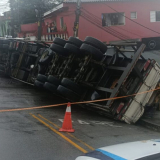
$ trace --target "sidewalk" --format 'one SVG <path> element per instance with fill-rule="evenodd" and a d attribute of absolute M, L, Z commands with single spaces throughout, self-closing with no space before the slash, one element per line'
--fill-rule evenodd
<path fill-rule="evenodd" d="M 147 128 L 160 132 L 160 111 L 157 111 L 154 116 L 153 118 L 148 118 L 144 117 L 139 121 L 140 125 L 141 125 Z"/>

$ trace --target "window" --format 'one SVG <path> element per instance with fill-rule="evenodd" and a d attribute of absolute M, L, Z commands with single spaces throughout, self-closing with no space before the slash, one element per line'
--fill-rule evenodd
<path fill-rule="evenodd" d="M 102 26 L 111 26 L 120 25 L 124 25 L 125 23 L 125 16 L 123 12 L 121 13 L 106 13 L 102 14 Z"/>
<path fill-rule="evenodd" d="M 131 12 L 131 19 L 137 19 L 137 12 Z"/>
<path fill-rule="evenodd" d="M 61 30 L 63 28 L 64 24 L 63 17 L 61 17 L 60 20 L 60 24 Z"/>
<path fill-rule="evenodd" d="M 150 22 L 156 22 L 160 21 L 160 11 L 151 11 L 150 14 Z"/>

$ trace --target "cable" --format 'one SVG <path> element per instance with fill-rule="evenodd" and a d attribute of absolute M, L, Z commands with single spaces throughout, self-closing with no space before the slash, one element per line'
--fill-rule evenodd
<path fill-rule="evenodd" d="M 132 32 L 119 27 L 118 25 L 117 29 L 119 29 L 124 30 L 124 31 L 132 34 L 137 36 L 141 38 L 142 37 L 144 37 Z"/>
<path fill-rule="evenodd" d="M 111 9 L 120 14 L 131 21 L 141 26 L 142 27 L 143 27 L 149 30 L 158 34 L 160 34 L 159 32 L 145 26 L 137 22 L 122 14 L 116 10 L 105 3 L 102 2 L 103 4 L 107 6 Z"/>
<path fill-rule="evenodd" d="M 111 28 L 108 28 L 108 30 L 115 32 L 116 34 L 118 34 L 126 39 L 131 39 L 131 38 Z M 101 22 L 101 20 L 99 20 L 99 17 L 98 18 L 95 16 L 93 14 L 87 11 L 86 11 L 87 13 L 92 15 L 90 18 L 92 18 L 93 19 L 93 17 L 95 17 L 94 21 L 95 21 L 100 24 L 99 25 L 101 25 L 102 22 Z M 104 29 L 107 29 L 103 27 Z M 102 26 L 101 26 L 102 27 Z"/>
<path fill-rule="evenodd" d="M 93 17 L 87 15 L 83 13 L 81 14 L 83 18 L 95 25 L 105 31 L 118 38 L 119 39 L 126 41 L 126 39 L 127 39 L 129 38 L 125 36 L 118 32 L 115 32 L 115 30 L 108 28 L 103 28 L 100 23 L 95 21 L 94 19 L 93 21 Z"/>
<path fill-rule="evenodd" d="M 118 34 L 125 39 L 128 39 L 130 37 L 125 36 L 118 32 L 110 28 L 106 29 L 108 28 L 103 28 L 103 30 L 107 31 L 105 30 L 107 30 L 112 32 L 118 35 Z M 92 18 L 92 17 L 89 16 L 85 14 L 83 15 L 85 16 L 91 20 L 92 19 L 92 23 L 93 22 L 100 26 L 102 28 L 101 23 L 100 23 L 97 21 L 93 19 Z"/>
<path fill-rule="evenodd" d="M 151 90 L 143 91 L 145 92 L 140 92 L 130 95 L 118 97 L 109 98 L 96 100 L 91 101 L 87 101 L 75 102 L 70 103 L 71 105 L 80 104 L 85 104 L 89 103 L 87 104 L 91 103 L 100 102 L 111 100 L 113 100 L 120 99 L 134 96 L 143 94 L 155 91 L 160 90 L 160 87 L 158 87 L 156 88 Z M 5 112 L 19 111 L 30 110 L 36 109 L 47 108 L 61 106 L 69 104 L 67 103 L 60 103 L 62 104 L 57 104 L 44 106 L 32 107 L 24 108 L 8 109 L 0 110 L 0 113 Z"/>
<path fill-rule="evenodd" d="M 120 26 L 119 26 L 116 28 L 123 30 L 127 32 L 135 35 L 139 37 L 141 36 L 134 33 L 124 29 L 120 28 Z M 93 16 L 99 20 L 101 20 L 99 17 L 90 12 L 83 8 L 82 9 L 88 13 L 93 15 Z M 114 27 L 116 27 L 115 25 Z"/>
<path fill-rule="evenodd" d="M 119 39 L 126 41 L 125 39 L 127 38 L 122 38 L 122 36 L 120 35 L 114 34 L 116 33 L 112 31 L 105 28 L 102 28 L 102 26 L 98 24 L 94 21 L 93 21 L 85 15 L 82 15 L 83 18 L 95 25 L 101 29 L 105 31 L 118 38 Z"/>
<path fill-rule="evenodd" d="M 120 39 L 124 41 L 126 41 L 126 40 L 117 35 L 110 31 L 103 28 L 99 25 L 98 25 L 90 19 L 88 18 L 87 17 L 87 16 L 82 14 L 81 16 L 86 20 L 93 24 L 99 28 L 103 30 L 116 37 L 119 39 Z"/>

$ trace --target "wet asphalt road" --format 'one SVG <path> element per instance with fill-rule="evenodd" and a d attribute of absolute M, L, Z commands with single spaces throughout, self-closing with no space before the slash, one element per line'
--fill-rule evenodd
<path fill-rule="evenodd" d="M 74 160 L 78 156 L 84 154 L 84 151 L 91 151 L 92 149 L 114 144 L 133 141 L 160 138 L 159 133 L 139 126 L 125 124 L 120 122 L 116 122 L 105 117 L 96 114 L 86 110 L 78 106 L 72 106 L 72 112 L 73 126 L 76 132 L 70 135 L 66 133 L 61 133 L 66 137 L 70 139 L 73 143 L 70 143 L 65 139 L 60 136 L 57 132 L 57 124 L 59 128 L 62 124 L 61 119 L 63 119 L 66 107 L 65 105 L 60 107 L 48 108 L 42 109 L 23 111 L 10 112 L 0 113 L 0 159 L 3 160 L 62 160 Z M 60 103 L 64 103 L 65 101 L 45 91 L 37 89 L 33 87 L 11 79 L 6 77 L 0 72 L 0 110 L 5 109 L 19 108 L 39 106 Z M 72 144 L 77 144 L 78 148 Z"/>

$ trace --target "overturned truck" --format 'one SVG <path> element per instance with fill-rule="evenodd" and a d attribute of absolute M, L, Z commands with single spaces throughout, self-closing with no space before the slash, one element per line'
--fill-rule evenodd
<path fill-rule="evenodd" d="M 141 55 L 145 48 L 143 43 L 139 48 L 139 44 L 135 43 L 124 43 L 105 45 L 100 41 L 92 37 L 86 37 L 84 41 L 82 41 L 71 36 L 67 41 L 59 38 L 54 39 L 53 44 L 49 45 L 43 42 L 30 42 L 13 39 L 5 40 L 0 40 L 0 69 L 12 78 L 16 79 L 29 84 L 34 85 L 37 87 L 43 88 L 55 94 L 63 97 L 70 101 L 90 101 L 125 96 L 154 89 L 155 89 L 159 82 L 160 76 L 160 67 L 156 61 L 152 59 L 146 59 Z M 83 107 L 93 110 L 99 113 L 118 120 L 124 121 L 128 123 L 136 123 L 144 113 L 146 104 L 148 103 L 154 92 L 149 92 L 143 94 L 117 99 L 112 99 L 108 101 L 101 101 L 87 104 L 83 104 Z"/>

